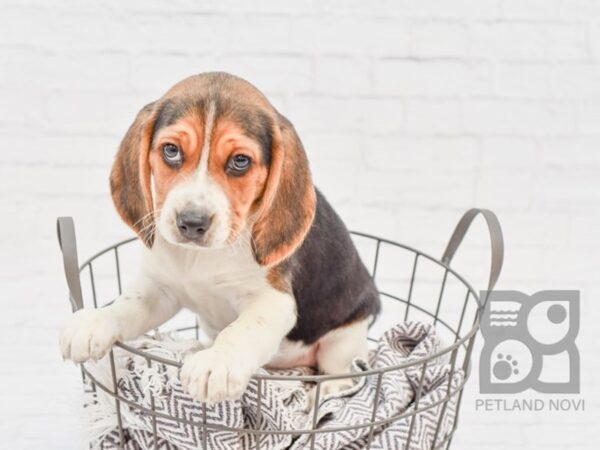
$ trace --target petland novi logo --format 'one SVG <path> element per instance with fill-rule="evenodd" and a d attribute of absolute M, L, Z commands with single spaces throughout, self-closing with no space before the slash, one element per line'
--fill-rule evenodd
<path fill-rule="evenodd" d="M 489 296 L 487 306 L 483 315 L 481 329 L 485 343 L 481 354 L 480 367 L 480 392 L 498 394 L 518 393 L 530 388 L 542 393 L 580 393 L 579 353 L 574 341 L 579 332 L 579 291 L 541 291 L 531 296 L 515 291 L 492 291 Z"/>
<path fill-rule="evenodd" d="M 580 292 L 571 290 L 542 291 L 529 295 L 516 291 L 493 291 L 489 293 L 487 304 L 482 317 L 481 330 L 485 341 L 481 354 L 479 372 L 481 394 L 517 394 L 530 389 L 545 394 L 578 394 L 580 390 L 580 356 L 575 343 L 580 323 Z M 531 409 L 518 407 L 525 400 L 516 398 L 510 399 L 496 399 L 476 400 L 477 409 L 491 410 L 487 407 L 492 405 L 494 410 Z M 532 407 L 538 410 L 547 404 L 539 399 Z M 560 399 L 551 399 L 548 404 L 561 404 Z M 584 409 L 584 402 L 580 400 L 580 408 L 569 409 Z M 484 291 L 481 298 L 485 298 L 488 293 Z"/>

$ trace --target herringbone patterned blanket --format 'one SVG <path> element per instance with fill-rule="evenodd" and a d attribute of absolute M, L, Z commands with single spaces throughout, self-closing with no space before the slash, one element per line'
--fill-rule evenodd
<path fill-rule="evenodd" d="M 194 401 L 183 391 L 175 368 L 147 360 L 115 348 L 115 365 L 120 396 L 145 408 L 156 410 L 158 414 L 155 423 L 150 414 L 121 401 L 122 437 L 119 428 L 114 399 L 97 389 L 86 394 L 86 411 L 93 447 L 102 450 L 118 449 L 122 438 L 126 450 L 190 450 L 194 449 L 245 450 L 301 449 L 312 444 L 310 434 L 297 434 L 294 430 L 311 429 L 314 409 L 307 411 L 312 387 L 309 383 L 262 381 L 262 403 L 260 416 L 257 409 L 257 381 L 253 380 L 240 400 L 209 405 L 204 409 L 202 404 Z M 457 395 L 453 396 L 445 408 L 440 401 L 447 395 L 449 382 L 453 392 L 463 383 L 464 374 L 460 369 L 451 374 L 450 364 L 439 358 L 428 363 L 424 372 L 422 366 L 386 372 L 381 379 L 378 404 L 373 408 L 378 385 L 377 375 L 356 377 L 354 386 L 338 395 L 322 398 L 318 409 L 317 428 L 323 430 L 351 426 L 358 427 L 343 431 L 317 433 L 314 438 L 314 449 L 362 449 L 371 439 L 371 449 L 403 449 L 410 434 L 410 443 L 406 448 L 412 450 L 431 449 L 435 435 L 438 443 L 451 431 L 455 417 Z M 432 355 L 441 348 L 441 343 L 433 325 L 409 322 L 397 326 L 384 333 L 370 354 L 369 362 L 356 360 L 353 369 L 358 372 L 401 364 Z M 157 339 L 142 338 L 129 343 L 151 354 L 180 361 L 185 353 L 198 347 L 197 341 L 173 339 L 170 335 Z M 87 367 L 105 386 L 112 388 L 108 358 Z M 237 428 L 270 431 L 290 431 L 284 434 L 260 435 L 231 431 L 227 428 Z M 314 374 L 310 367 L 283 371 L 261 371 L 267 373 L 298 375 Z M 411 431 L 411 415 L 391 421 L 387 420 L 414 411 L 417 401 L 419 409 L 430 407 L 415 416 Z M 201 432 L 204 419 L 209 424 L 206 436 Z M 373 414 L 375 422 L 383 423 L 372 427 L 363 425 L 372 422 Z M 420 398 L 416 395 L 421 384 L 423 389 Z M 184 421 L 178 422 L 166 417 L 178 417 Z M 443 417 L 438 430 L 438 419 L 442 413 Z"/>

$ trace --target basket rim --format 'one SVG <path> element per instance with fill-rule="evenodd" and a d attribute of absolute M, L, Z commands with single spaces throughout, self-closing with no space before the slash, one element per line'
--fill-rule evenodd
<path fill-rule="evenodd" d="M 359 372 L 350 372 L 342 374 L 290 375 L 260 374 L 254 373 L 250 379 L 261 380 L 284 381 L 298 381 L 319 383 L 330 380 L 349 378 L 356 378 L 365 376 L 380 375 L 391 371 L 404 369 L 411 367 L 425 366 L 430 362 L 456 350 L 462 345 L 467 352 L 466 343 L 476 334 L 480 327 L 481 313 L 482 308 L 479 296 L 469 282 L 446 263 L 434 257 L 411 246 L 363 232 L 351 230 L 349 234 L 377 241 L 377 252 L 381 243 L 384 243 L 410 251 L 418 257 L 422 257 L 440 266 L 457 278 L 467 289 L 467 293 L 464 303 L 469 302 L 469 296 L 473 296 L 474 301 L 479 305 L 475 312 L 475 316 L 471 327 L 460 339 L 458 336 L 462 323 L 454 333 L 457 338 L 453 343 L 432 354 L 425 357 L 410 359 L 404 363 L 375 369 L 370 369 Z M 115 345 L 126 351 L 153 361 L 175 367 L 181 368 L 181 362 L 150 354 L 122 342 L 116 342 Z M 117 242 L 97 252 L 83 262 L 79 267 L 80 275 L 97 258 L 111 251 L 116 251 L 120 247 L 129 243 L 141 240 L 135 236 Z M 467 379 L 472 365 L 469 357 L 464 368 L 465 376 Z M 405 303 L 409 307 L 421 309 L 401 298 L 392 296 L 396 300 Z M 391 296 L 384 292 L 378 291 L 380 295 Z M 432 317 L 434 317 L 431 313 L 424 311 Z M 145 335 L 153 340 L 153 336 Z"/>

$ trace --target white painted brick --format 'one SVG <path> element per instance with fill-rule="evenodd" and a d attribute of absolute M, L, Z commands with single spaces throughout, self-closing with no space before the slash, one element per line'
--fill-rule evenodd
<path fill-rule="evenodd" d="M 370 90 L 370 61 L 366 59 L 362 59 L 337 57 L 321 57 L 316 59 L 315 76 L 315 86 L 317 92 L 324 92 L 338 94 L 368 94 Z"/>
<path fill-rule="evenodd" d="M 500 12 L 500 1 L 496 0 L 475 1 L 471 0 L 455 0 L 451 3 L 444 0 L 422 0 L 420 1 L 406 0 L 392 2 L 391 7 L 395 8 L 396 12 L 401 15 L 407 15 L 416 17 L 435 18 L 457 18 L 463 20 L 466 18 L 473 19 L 482 19 L 497 18 Z"/>
<path fill-rule="evenodd" d="M 600 217 L 593 215 L 584 215 L 580 214 L 572 217 L 572 227 L 573 245 L 578 248 L 591 249 L 591 248 L 600 248 L 600 233 L 596 230 L 600 230 Z"/>
<path fill-rule="evenodd" d="M 556 59 L 580 59 L 588 57 L 585 39 L 585 29 L 575 24 L 547 23 L 533 25 L 527 22 L 502 22 L 487 22 L 474 24 L 470 29 L 471 55 L 479 57 L 488 57 L 503 58 L 511 60 L 530 60 L 535 61 Z"/>
<path fill-rule="evenodd" d="M 119 48 L 136 53 L 145 52 L 184 53 L 188 55 L 196 53 L 207 53 L 231 44 L 232 34 L 232 25 L 230 19 L 225 16 L 197 14 L 168 15 L 156 14 L 151 15 L 131 13 L 122 15 L 111 20 L 108 25 L 108 47 Z M 190 68 L 191 74 L 195 71 Z"/>
<path fill-rule="evenodd" d="M 598 139 L 594 137 L 564 137 L 562 138 L 549 138 L 542 141 L 541 145 L 543 149 L 543 161 L 544 165 L 558 167 L 556 168 L 565 167 L 600 167 L 600 154 L 598 151 Z M 598 112 L 598 120 L 600 120 L 600 106 Z"/>
<path fill-rule="evenodd" d="M 552 445 L 559 448 L 563 448 L 566 446 L 574 446 L 576 449 L 578 445 L 593 442 L 597 439 L 597 431 L 594 426 L 581 427 L 576 424 L 565 424 L 559 427 L 549 427 L 542 425 L 534 425 L 526 427 L 524 431 L 528 437 L 538 445 Z"/>
<path fill-rule="evenodd" d="M 29 167 L 22 165 L 2 165 L 0 169 L 7 192 L 17 192 L 23 194 L 42 197 L 47 196 L 81 196 L 108 195 L 108 172 L 106 168 L 50 165 L 33 165 Z M 36 180 L 35 184 L 31 180 Z"/>
<path fill-rule="evenodd" d="M 289 51 L 291 43 L 291 34 L 290 19 L 285 16 L 256 16 L 250 21 L 246 15 L 233 15 L 230 31 L 232 41 L 231 45 L 233 50 L 238 51 L 263 52 L 284 52 Z"/>
<path fill-rule="evenodd" d="M 486 63 L 462 61 L 414 60 L 382 60 L 377 63 L 374 75 L 375 92 L 384 95 L 425 96 L 481 95 L 490 93 L 489 69 Z"/>
<path fill-rule="evenodd" d="M 548 36 L 548 53 L 550 57 L 559 60 L 572 60 L 576 61 L 589 58 L 588 57 L 587 30 L 579 24 L 568 24 L 568 25 L 557 27 L 549 26 L 546 32 Z"/>
<path fill-rule="evenodd" d="M 560 19 L 560 7 L 563 2 L 560 0 L 530 0 L 526 1 L 516 0 L 504 0 L 501 5 L 501 17 L 508 19 L 528 19 L 536 21 L 545 20 Z"/>
<path fill-rule="evenodd" d="M 53 56 L 51 52 L 34 48 L 8 48 L 0 53 L 0 88 L 30 87 L 37 84 L 41 78 L 46 80 L 50 75 L 52 70 L 50 62 Z"/>
<path fill-rule="evenodd" d="M 484 137 L 482 145 L 482 167 L 485 169 L 517 169 L 526 170 L 536 166 L 537 162 L 537 146 L 535 140 L 530 138 L 491 137 Z"/>
<path fill-rule="evenodd" d="M 94 52 L 82 51 L 72 52 L 60 52 L 48 62 L 48 78 L 47 82 L 50 88 L 57 89 L 81 91 L 88 91 L 111 90 L 116 91 L 128 89 L 130 70 L 130 58 L 125 52 Z M 102 83 L 98 84 L 98 79 L 103 79 Z"/>
<path fill-rule="evenodd" d="M 580 104 L 579 115 L 579 131 L 588 134 L 598 134 L 600 131 L 600 101 L 585 101 Z"/>
<path fill-rule="evenodd" d="M 359 175 L 360 167 L 356 161 L 340 159 L 332 161 L 323 161 L 318 164 L 311 166 L 314 182 L 319 188 L 333 204 L 342 204 L 349 203 L 357 197 L 357 191 L 356 180 Z"/>
<path fill-rule="evenodd" d="M 398 232 L 399 222 L 394 211 L 377 207 L 360 206 L 358 207 L 350 203 L 346 204 L 341 204 L 336 208 L 336 212 L 341 216 L 349 229 L 357 231 L 361 231 L 375 234 L 379 236 L 392 239 L 398 236 Z"/>
<path fill-rule="evenodd" d="M 546 165 L 538 182 L 538 188 L 540 196 L 539 203 L 552 211 L 560 210 L 584 212 L 589 210 L 591 214 L 597 214 L 600 207 L 600 180 L 597 166 L 578 166 L 566 167 Z"/>
<path fill-rule="evenodd" d="M 561 97 L 589 99 L 600 99 L 600 88 L 594 80 L 600 79 L 600 64 L 585 63 L 587 64 L 560 64 L 555 66 L 551 72 L 552 91 L 554 95 Z"/>
<path fill-rule="evenodd" d="M 493 91 L 495 95 L 504 98 L 547 98 L 550 94 L 550 74 L 552 67 L 546 64 L 514 63 L 501 63 L 494 67 Z"/>
<path fill-rule="evenodd" d="M 471 55 L 486 58 L 492 58 L 529 59 L 536 60 L 544 57 L 547 46 L 545 35 L 543 28 L 521 23 L 505 22 L 486 22 L 474 23 L 470 28 L 469 40 L 471 45 Z"/>
<path fill-rule="evenodd" d="M 28 128 L 32 126 L 40 126 L 43 116 L 44 98 L 41 94 L 42 90 L 34 85 L 25 89 L 4 88 L 0 89 L 0 96 L 4 106 L 0 110 L 0 126 L 5 125 L 8 132 L 15 132 L 14 126 L 24 126 Z"/>
<path fill-rule="evenodd" d="M 165 88 L 157 85 L 154 89 L 150 88 L 146 90 L 138 90 L 121 94 L 111 94 L 106 97 L 107 119 L 107 128 L 112 138 L 117 143 L 111 147 L 111 150 L 116 150 L 118 144 L 135 118 L 138 112 L 146 105 L 156 100 L 162 95 Z M 140 83 L 145 84 L 150 84 L 151 79 L 144 76 Z"/>
<path fill-rule="evenodd" d="M 505 240 L 512 246 L 525 248 L 530 247 L 546 248 L 557 245 L 557 241 L 571 233 L 571 218 L 569 214 L 559 212 L 539 213 L 533 214 L 529 211 L 525 212 L 505 212 L 502 216 L 502 222 Z M 485 202 L 479 202 L 481 205 Z"/>
<path fill-rule="evenodd" d="M 600 22 L 593 22 L 588 25 L 589 29 L 589 35 L 590 49 L 591 53 L 596 60 L 600 59 Z"/>
<path fill-rule="evenodd" d="M 364 130 L 368 133 L 392 133 L 404 130 L 405 126 L 405 106 L 402 100 L 398 98 L 376 97 L 361 99 L 358 103 L 362 116 L 362 125 Z"/>
<path fill-rule="evenodd" d="M 317 0 L 300 0 L 292 2 L 283 2 L 276 0 L 256 0 L 251 4 L 237 0 L 221 0 L 210 5 L 215 10 L 237 14 L 241 13 L 264 14 L 286 14 L 297 15 L 310 13 L 317 14 L 329 12 L 336 7 L 335 2 L 324 2 Z M 348 5 L 357 7 L 362 3 L 356 1 L 359 5 Z"/>
<path fill-rule="evenodd" d="M 434 100 L 426 99 L 420 100 L 412 99 L 406 102 L 406 130 L 410 132 L 423 133 L 455 133 L 459 132 L 461 125 L 461 114 L 459 102 L 455 100 Z"/>
<path fill-rule="evenodd" d="M 507 424 L 498 424 L 493 427 L 486 427 L 479 433 L 462 433 L 462 439 L 465 441 L 466 445 L 478 445 L 480 447 L 487 444 L 490 433 L 493 433 L 494 436 L 498 436 L 495 440 L 496 445 L 500 444 L 504 448 L 510 445 L 514 445 L 522 441 L 524 437 L 522 433 L 514 430 L 512 426 Z"/>
<path fill-rule="evenodd" d="M 261 55 L 231 55 L 222 57 L 216 62 L 213 70 L 220 70 L 229 72 L 251 81 L 256 86 L 267 94 L 278 93 L 282 94 L 305 93 L 310 92 L 313 86 L 313 65 L 312 58 L 306 56 L 274 55 L 265 56 Z"/>
<path fill-rule="evenodd" d="M 77 134 L 90 133 L 96 134 L 106 130 L 107 114 L 107 99 L 105 94 L 92 92 L 79 92 L 70 90 L 59 92 L 56 91 L 47 93 L 46 103 L 44 108 L 44 127 L 48 127 L 55 131 L 66 132 Z"/>
<path fill-rule="evenodd" d="M 316 96 L 301 96 L 291 99 L 289 109 L 280 111 L 289 117 L 300 131 L 304 133 L 308 131 L 328 131 L 330 128 L 335 131 L 342 130 L 355 133 L 365 131 L 371 133 L 391 133 L 404 130 L 405 126 L 405 105 L 402 99 L 396 98 L 375 97 L 347 98 L 334 97 L 329 99 Z"/>
<path fill-rule="evenodd" d="M 50 149 L 42 155 L 37 152 L 18 151 L 14 152 L 4 151 L 6 152 L 0 152 L 0 164 L 31 164 L 48 163 L 53 156 L 54 149 Z M 17 131 L 12 133 L 6 133 L 3 138 L 3 144 L 6 149 L 23 147 L 23 135 Z M 31 132 L 27 139 L 29 148 L 44 148 L 46 143 L 47 139 L 40 136 L 40 133 Z"/>
<path fill-rule="evenodd" d="M 49 38 L 53 48 L 76 50 L 106 50 L 109 37 L 108 31 L 112 18 L 106 9 L 97 10 L 93 5 L 72 7 L 64 6 L 60 11 L 53 11 L 48 14 L 54 26 L 52 36 L 45 36 Z"/>
<path fill-rule="evenodd" d="M 168 88 L 180 80 L 196 73 L 203 72 L 197 68 L 192 66 L 191 59 L 187 54 L 179 53 L 175 53 L 163 55 L 152 53 L 143 53 L 133 59 L 131 81 L 134 88 L 143 90 L 156 92 L 157 97 L 161 96 Z"/>
<path fill-rule="evenodd" d="M 313 95 L 304 95 L 295 97 L 290 100 L 290 111 L 287 115 L 290 120 L 295 124 L 302 137 L 302 131 L 328 131 L 332 130 L 339 131 L 345 130 L 352 131 L 358 130 L 361 122 L 361 113 L 356 106 L 360 103 L 351 99 L 319 96 Z"/>
<path fill-rule="evenodd" d="M 368 150 L 365 155 L 367 164 L 372 168 L 390 173 L 397 173 L 407 171 L 422 172 L 426 173 L 431 171 L 436 172 L 443 168 L 448 171 L 473 171 L 479 160 L 479 149 L 478 142 L 473 138 L 408 138 L 402 135 L 398 136 L 387 136 L 378 136 L 368 139 L 366 143 Z"/>
<path fill-rule="evenodd" d="M 341 160 L 353 160 L 357 162 L 361 161 L 362 152 L 362 148 L 360 139 L 358 135 L 350 133 L 306 133 L 301 138 L 311 164 L 317 164 L 321 161 L 326 161 L 333 162 Z"/>
<path fill-rule="evenodd" d="M 452 22 L 426 21 L 424 22 L 416 22 L 410 25 L 410 34 L 411 54 L 421 57 L 466 57 L 469 49 L 467 27 L 463 22 Z"/>
<path fill-rule="evenodd" d="M 574 103 L 563 101 L 527 101 L 493 100 L 474 100 L 465 104 L 464 113 L 464 122 L 467 129 L 474 132 L 516 134 L 520 135 L 553 134 L 569 133 L 575 131 L 576 125 L 576 107 Z"/>
<path fill-rule="evenodd" d="M 40 159 L 56 164 L 80 167 L 92 166 L 102 168 L 109 168 L 113 161 L 120 141 L 119 138 L 100 136 L 87 136 L 57 135 L 46 137 L 39 145 L 46 147 L 50 150 L 46 155 L 41 155 Z"/>
<path fill-rule="evenodd" d="M 300 16 L 292 19 L 292 50 L 313 54 L 357 54 L 403 56 L 407 55 L 409 51 L 409 31 L 408 24 L 403 21 L 378 18 L 374 19 L 362 19 L 358 17 L 338 17 L 334 16 L 312 17 Z"/>
<path fill-rule="evenodd" d="M 131 0 L 127 2 L 119 2 L 114 0 L 110 2 L 111 6 L 117 14 L 122 14 L 128 16 L 143 14 L 163 14 L 176 13 L 180 14 L 193 13 L 202 13 L 214 11 L 215 5 L 210 2 L 199 4 L 192 0 Z"/>
<path fill-rule="evenodd" d="M 525 171 L 505 170 L 485 170 L 481 172 L 477 185 L 475 195 L 477 205 L 484 205 L 491 210 L 518 211 L 526 211 L 533 205 L 534 185 L 534 180 L 532 174 L 534 168 L 529 168 Z"/>
<path fill-rule="evenodd" d="M 441 174 L 435 173 L 435 183 L 433 174 L 421 174 L 410 171 L 399 173 L 392 177 L 383 177 L 381 171 L 367 170 L 361 170 L 358 176 L 358 196 L 361 202 L 366 205 L 386 208 L 390 207 L 395 209 L 408 208 L 454 208 L 473 204 L 473 194 L 474 174 L 451 172 Z"/>
<path fill-rule="evenodd" d="M 360 170 L 362 155 L 360 138 L 350 133 L 307 133 L 301 138 L 309 159 L 314 182 L 328 200 L 337 204 L 347 204 L 356 198 L 355 180 Z"/>
<path fill-rule="evenodd" d="M 600 13 L 600 5 L 594 0 L 568 0 L 570 1 L 560 3 L 560 16 L 564 19 L 574 19 L 578 20 L 582 19 L 587 20 L 591 18 L 597 18 Z"/>
<path fill-rule="evenodd" d="M 0 43 L 13 46 L 17 45 L 41 47 L 47 46 L 48 42 L 47 39 L 51 39 L 56 30 L 52 21 L 48 20 L 51 16 L 51 12 L 47 7 L 33 6 L 18 6 L 14 5 L 3 9 L 0 19 L 0 25 L 3 31 L 0 35 Z M 33 35 L 30 30 L 36 30 Z"/>
<path fill-rule="evenodd" d="M 443 252 L 443 247 L 451 235 L 453 228 L 461 213 L 460 208 L 454 210 L 445 205 L 440 207 L 432 209 L 427 209 L 420 207 L 414 208 L 399 208 L 395 209 L 396 225 L 394 232 L 390 237 L 397 239 L 401 242 L 411 245 L 417 246 L 424 251 L 430 252 L 430 254 L 437 255 Z"/>

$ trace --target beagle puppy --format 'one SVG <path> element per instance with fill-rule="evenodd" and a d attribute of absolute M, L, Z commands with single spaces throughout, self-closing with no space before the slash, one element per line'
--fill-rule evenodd
<path fill-rule="evenodd" d="M 113 200 L 120 216 L 146 243 L 138 277 L 112 304 L 98 310 L 78 310 L 62 328 L 60 342 L 63 357 L 79 362 L 103 357 L 116 341 L 129 340 L 158 327 L 185 307 L 197 314 L 200 326 L 213 342 L 211 346 L 186 358 L 180 373 L 183 387 L 197 400 L 209 402 L 240 398 L 252 374 L 260 367 L 284 368 L 310 364 L 326 374 L 348 373 L 355 357 L 367 357 L 367 328 L 381 308 L 377 290 L 361 260 L 342 221 L 312 182 L 308 162 L 301 142 L 292 124 L 250 83 L 226 73 L 204 73 L 180 81 L 161 98 L 141 109 L 118 149 L 110 179 Z M 326 394 L 345 388 L 348 380 L 325 382 L 321 391 Z"/>

